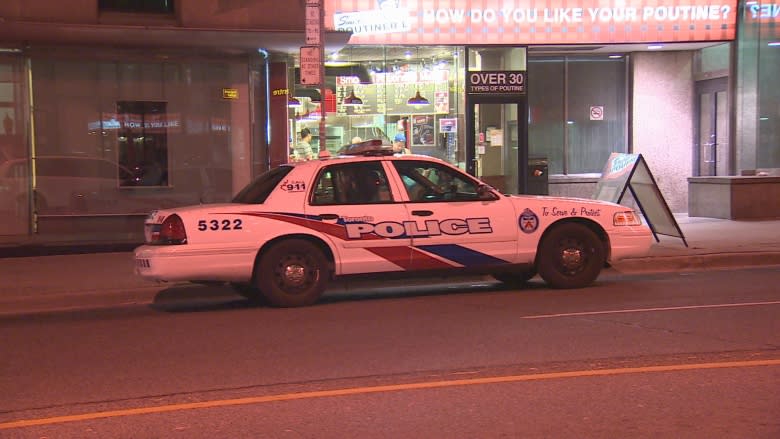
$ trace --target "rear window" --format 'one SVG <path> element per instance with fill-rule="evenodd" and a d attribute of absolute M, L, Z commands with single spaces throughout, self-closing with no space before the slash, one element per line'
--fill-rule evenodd
<path fill-rule="evenodd" d="M 264 203 L 273 190 L 279 185 L 281 181 L 294 167 L 289 166 L 281 166 L 260 175 L 252 182 L 241 190 L 232 200 L 234 203 L 251 204 L 259 204 Z"/>

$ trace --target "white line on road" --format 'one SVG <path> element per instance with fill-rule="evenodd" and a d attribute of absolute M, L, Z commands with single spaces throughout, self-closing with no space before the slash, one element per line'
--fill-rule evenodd
<path fill-rule="evenodd" d="M 614 310 L 596 311 L 582 312 L 564 313 L 537 315 L 523 316 L 520 318 L 527 319 L 538 319 L 564 317 L 580 316 L 610 314 L 633 313 L 649 312 L 670 311 L 695 309 L 716 308 L 751 306 L 774 305 L 780 304 L 780 301 L 771 301 L 767 302 L 757 302 L 737 303 L 698 305 L 671 307 L 642 308 L 634 309 Z"/>

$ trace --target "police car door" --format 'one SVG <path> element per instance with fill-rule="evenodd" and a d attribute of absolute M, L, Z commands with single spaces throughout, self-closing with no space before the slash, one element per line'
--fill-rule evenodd
<path fill-rule="evenodd" d="M 436 162 L 421 160 L 398 160 L 393 163 L 408 197 L 407 208 L 415 227 L 411 232 L 413 249 L 413 265 L 415 269 L 434 269 L 458 267 L 475 268 L 517 262 L 518 230 L 516 214 L 512 203 L 506 198 L 491 193 L 480 195 L 478 189 L 480 182 L 472 177 L 454 168 Z"/>
<path fill-rule="evenodd" d="M 334 164 L 323 167 L 315 179 L 306 210 L 307 216 L 316 216 L 323 222 L 323 226 L 335 249 L 336 275 L 377 272 L 400 271 L 408 269 L 411 263 L 411 240 L 403 227 L 409 218 L 404 204 L 394 201 L 385 170 L 379 160 L 361 160 L 347 163 Z"/>

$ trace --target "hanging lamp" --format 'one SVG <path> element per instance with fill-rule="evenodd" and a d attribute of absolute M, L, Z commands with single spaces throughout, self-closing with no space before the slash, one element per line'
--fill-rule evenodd
<path fill-rule="evenodd" d="M 427 105 L 430 103 L 427 98 L 426 98 L 420 94 L 419 88 L 416 92 L 415 96 L 412 97 L 407 100 L 407 105 L 414 106 L 422 106 Z"/>
<path fill-rule="evenodd" d="M 354 89 L 352 89 L 349 94 L 349 95 L 345 97 L 342 101 L 342 105 L 347 106 L 358 106 L 363 105 L 363 103 L 362 99 L 356 96 L 354 92 Z"/>
<path fill-rule="evenodd" d="M 418 64 L 416 71 L 418 78 L 416 94 L 412 97 L 407 100 L 407 105 L 414 106 L 423 106 L 431 104 L 428 99 L 421 95 L 419 88 L 419 73 L 420 65 Z M 419 48 L 417 48 L 417 59 L 419 63 L 419 49 Z"/>
<path fill-rule="evenodd" d="M 350 91 L 350 92 L 346 97 L 342 99 L 342 106 L 359 106 L 363 105 L 363 100 L 355 95 L 354 86 Z M 348 60 L 350 67 L 353 66 L 353 62 L 352 55 L 353 48 L 350 47 Z"/>

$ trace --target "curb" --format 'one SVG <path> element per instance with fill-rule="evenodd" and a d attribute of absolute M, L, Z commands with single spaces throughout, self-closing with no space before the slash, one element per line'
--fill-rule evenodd
<path fill-rule="evenodd" d="M 780 252 L 749 252 L 741 253 L 731 252 L 725 253 L 697 254 L 682 256 L 660 256 L 628 259 L 615 263 L 612 268 L 623 273 L 646 273 L 657 272 L 661 273 L 673 271 L 697 271 L 701 270 L 773 266 L 780 266 Z"/>

